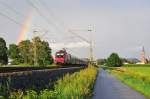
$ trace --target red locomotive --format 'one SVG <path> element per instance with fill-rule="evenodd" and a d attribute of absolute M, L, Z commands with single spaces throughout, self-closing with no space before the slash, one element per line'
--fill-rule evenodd
<path fill-rule="evenodd" d="M 87 65 L 88 61 L 85 59 L 80 59 L 74 56 L 72 56 L 72 55 L 67 53 L 65 49 L 61 50 L 60 50 L 56 52 L 55 57 L 55 63 L 58 64 L 66 64 L 79 65 Z"/>

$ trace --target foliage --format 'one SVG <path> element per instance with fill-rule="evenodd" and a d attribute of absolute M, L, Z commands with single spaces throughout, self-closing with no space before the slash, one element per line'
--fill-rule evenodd
<path fill-rule="evenodd" d="M 148 64 L 150 64 L 150 60 L 148 60 Z"/>
<path fill-rule="evenodd" d="M 8 54 L 10 59 L 12 59 L 11 65 L 12 64 L 19 64 L 21 60 L 20 61 L 20 57 L 19 52 L 20 54 L 18 46 L 15 44 L 10 44 L 9 47 Z"/>
<path fill-rule="evenodd" d="M 143 65 L 139 66 L 135 65 L 135 67 L 131 66 L 133 67 L 122 67 L 118 69 L 114 69 L 112 72 L 113 74 L 125 83 L 138 91 L 149 97 L 150 97 L 150 77 L 149 73 L 150 71 L 150 67 Z"/>
<path fill-rule="evenodd" d="M 19 50 L 17 45 L 15 44 L 11 44 L 10 43 L 8 52 L 9 58 L 14 59 L 19 57 Z"/>
<path fill-rule="evenodd" d="M 45 89 L 45 90 L 40 91 L 39 95 L 36 91 L 31 90 L 27 91 L 22 95 L 22 92 L 20 91 L 16 92 L 12 92 L 10 96 L 10 99 L 19 99 L 18 97 L 22 96 L 20 99 L 72 99 L 83 99 L 87 98 L 91 96 L 91 89 L 93 86 L 94 82 L 96 78 L 97 71 L 96 68 L 92 67 L 88 67 L 90 68 L 87 68 L 78 72 L 72 74 L 68 74 L 66 75 L 62 78 L 58 80 L 54 86 L 54 90 Z"/>
<path fill-rule="evenodd" d="M 121 58 L 121 61 L 124 63 L 129 63 L 129 61 L 125 58 Z"/>
<path fill-rule="evenodd" d="M 108 57 L 107 61 L 107 65 L 111 67 L 115 67 L 122 66 L 122 62 L 120 58 L 117 53 L 113 53 Z"/>
<path fill-rule="evenodd" d="M 25 41 L 21 41 L 18 46 L 21 58 L 22 58 L 23 62 L 23 63 L 27 64 L 25 63 L 29 64 L 32 64 L 32 58 L 33 54 L 32 56 L 32 52 L 31 48 L 32 50 L 31 46 L 31 42 L 28 40 L 23 40 Z"/>
<path fill-rule="evenodd" d="M 15 92 L 14 93 L 13 91 L 9 97 L 11 99 L 21 99 L 23 95 L 23 91 L 19 90 Z"/>
<path fill-rule="evenodd" d="M 150 67 L 150 64 L 125 64 L 122 66 L 127 67 L 131 67 L 129 68 L 133 67 L 141 67 L 138 69 L 146 67 Z M 138 68 L 136 68 L 136 69 L 137 69 Z"/>
<path fill-rule="evenodd" d="M 58 80 L 56 85 L 55 86 L 55 91 L 58 93 L 57 98 L 64 98 L 62 99 L 71 98 L 73 96 L 80 98 L 84 98 L 89 95 L 91 90 L 90 89 L 92 86 L 95 80 L 96 74 L 96 69 L 93 68 L 95 67 L 91 67 L 89 68 L 88 68 L 79 72 L 80 73 L 74 73 L 73 75 L 69 75 L 69 74 L 63 77 L 62 79 Z"/>
<path fill-rule="evenodd" d="M 38 64 L 36 65 L 40 65 L 45 66 L 49 64 L 53 63 L 52 57 L 51 54 L 51 48 L 49 47 L 49 43 L 45 41 L 41 41 L 39 37 L 35 37 L 34 39 L 33 37 L 33 41 L 32 44 L 33 42 L 33 47 L 36 47 L 36 49 L 33 48 L 33 50 L 36 50 L 36 54 L 37 58 L 36 59 Z"/>
<path fill-rule="evenodd" d="M 98 65 L 102 65 L 106 64 L 106 59 L 97 59 L 97 63 Z"/>
<path fill-rule="evenodd" d="M 122 62 L 124 63 L 135 64 L 141 61 L 138 60 L 140 59 L 134 58 L 122 58 Z"/>
<path fill-rule="evenodd" d="M 27 93 L 24 97 L 23 95 L 23 99 L 38 99 L 38 95 L 37 92 L 36 92 L 32 90 L 25 92 Z M 44 99 L 44 98 L 43 97 L 43 99 Z"/>
<path fill-rule="evenodd" d="M 0 94 L 1 98 L 0 99 L 2 98 L 3 99 L 5 97 L 7 99 L 8 99 L 10 92 L 10 86 L 9 88 L 11 78 L 9 77 L 5 77 L 0 83 Z"/>
<path fill-rule="evenodd" d="M 24 64 L 28 64 L 33 65 L 36 58 L 37 64 L 37 66 L 45 66 L 53 63 L 53 59 L 51 55 L 51 48 L 49 47 L 49 43 L 45 41 L 40 41 L 42 40 L 38 37 L 34 37 L 36 38 L 33 38 L 32 42 L 29 40 L 25 40 L 21 41 L 18 45 L 12 44 L 9 45 L 9 49 L 8 53 L 10 58 L 13 60 L 12 63 L 13 65 Z M 34 59 L 35 53 L 36 51 L 36 56 Z"/>
<path fill-rule="evenodd" d="M 8 63 L 8 59 L 7 50 L 6 43 L 4 39 L 0 37 L 0 65 L 7 64 Z"/>

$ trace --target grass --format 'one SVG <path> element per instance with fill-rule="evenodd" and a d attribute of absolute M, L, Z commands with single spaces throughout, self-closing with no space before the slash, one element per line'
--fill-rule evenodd
<path fill-rule="evenodd" d="M 21 64 L 15 65 L 9 64 L 11 65 L 2 65 L 2 67 L 11 67 L 9 66 L 14 67 L 30 67 L 35 65 L 31 64 Z M 58 65 L 55 64 L 49 64 L 51 65 L 47 65 L 47 67 L 54 67 Z"/>
<path fill-rule="evenodd" d="M 150 67 L 150 64 L 124 64 L 124 67 Z"/>
<path fill-rule="evenodd" d="M 93 67 L 89 67 L 85 69 L 78 72 L 72 74 L 68 74 L 66 75 L 62 78 L 58 80 L 54 86 L 54 88 L 53 90 L 47 89 L 40 91 L 40 93 L 35 92 L 37 91 L 32 90 L 26 91 L 24 94 L 21 90 L 15 91 L 17 92 L 12 92 L 10 96 L 10 99 L 87 99 L 91 97 L 92 93 L 92 89 L 96 78 L 97 70 L 97 69 Z"/>
<path fill-rule="evenodd" d="M 11 67 L 9 66 L 14 67 L 29 67 L 34 65 L 28 64 L 23 64 L 13 65 L 9 64 L 11 65 L 6 65 L 3 67 Z"/>
<path fill-rule="evenodd" d="M 126 84 L 133 88 L 134 89 L 140 92 L 146 96 L 150 98 L 150 76 L 149 72 L 150 74 L 150 69 L 149 65 L 130 65 L 130 66 L 115 68 L 111 70 L 111 73 L 115 75 L 115 76 Z"/>

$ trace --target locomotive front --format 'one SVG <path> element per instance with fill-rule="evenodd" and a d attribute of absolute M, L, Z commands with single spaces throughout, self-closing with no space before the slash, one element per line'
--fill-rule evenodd
<path fill-rule="evenodd" d="M 57 52 L 56 51 L 55 58 L 55 63 L 57 64 L 61 64 L 65 63 L 65 51 L 61 50 Z"/>

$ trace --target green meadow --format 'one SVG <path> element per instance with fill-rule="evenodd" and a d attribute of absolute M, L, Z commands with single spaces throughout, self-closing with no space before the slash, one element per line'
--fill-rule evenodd
<path fill-rule="evenodd" d="M 146 96 L 150 98 L 150 65 L 148 64 L 144 65 L 126 65 L 122 67 L 113 68 L 111 71 L 112 74 L 114 75 L 120 80 L 129 86 L 145 95 Z"/>

